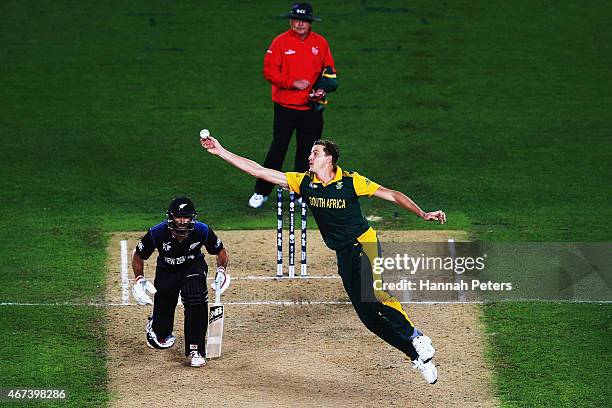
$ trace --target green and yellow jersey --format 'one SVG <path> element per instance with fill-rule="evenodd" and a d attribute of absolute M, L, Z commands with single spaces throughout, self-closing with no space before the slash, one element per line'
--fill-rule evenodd
<path fill-rule="evenodd" d="M 285 173 L 289 187 L 293 191 L 301 195 L 309 207 L 318 225 L 324 241 L 330 249 L 337 250 L 353 243 L 357 240 L 361 242 L 376 242 L 376 234 L 363 214 L 357 198 L 363 196 L 372 196 L 380 186 L 380 185 L 355 172 L 344 171 L 338 167 L 334 178 L 325 184 L 321 181 L 311 172 L 300 173 L 294 172 Z"/>

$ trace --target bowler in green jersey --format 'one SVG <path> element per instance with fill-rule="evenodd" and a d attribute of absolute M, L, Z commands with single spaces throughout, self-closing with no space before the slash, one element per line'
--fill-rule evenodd
<path fill-rule="evenodd" d="M 374 282 L 381 279 L 380 275 L 373 274 L 371 265 L 379 254 L 378 240 L 375 232 L 363 215 L 358 200 L 362 196 L 375 196 L 394 203 L 427 221 L 447 222 L 444 211 L 425 212 L 407 196 L 399 191 L 388 189 L 355 172 L 345 171 L 338 166 L 339 150 L 337 144 L 323 139 L 314 143 L 309 158 L 309 171 L 302 173 L 291 172 L 285 173 L 264 167 L 249 159 L 237 155 L 227 150 L 213 136 L 201 140 L 201 145 L 210 153 L 216 155 L 241 170 L 255 177 L 291 190 L 302 196 L 313 214 L 326 245 L 337 253 L 338 272 L 343 281 L 343 285 L 359 318 L 369 330 L 408 356 L 415 367 L 431 385 L 436 383 L 438 376 L 437 369 L 432 360 L 435 352 L 431 339 L 414 327 L 399 301 L 384 290 L 374 290 Z M 361 262 L 365 255 L 369 262 Z"/>

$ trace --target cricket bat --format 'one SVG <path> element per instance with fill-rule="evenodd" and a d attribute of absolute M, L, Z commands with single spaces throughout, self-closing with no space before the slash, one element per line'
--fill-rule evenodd
<path fill-rule="evenodd" d="M 215 293 L 215 303 L 210 307 L 208 332 L 206 346 L 206 358 L 219 358 L 221 355 L 222 340 L 224 324 L 224 307 L 220 300 L 221 294 L 219 289 Z"/>

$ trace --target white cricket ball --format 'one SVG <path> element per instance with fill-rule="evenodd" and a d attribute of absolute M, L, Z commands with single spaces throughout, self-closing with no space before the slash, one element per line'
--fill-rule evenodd
<path fill-rule="evenodd" d="M 206 129 L 202 129 L 200 132 L 200 137 L 202 140 L 206 139 L 210 136 L 210 132 Z"/>

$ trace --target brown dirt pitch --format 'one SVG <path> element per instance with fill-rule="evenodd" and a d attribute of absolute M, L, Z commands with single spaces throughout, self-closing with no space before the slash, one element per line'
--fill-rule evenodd
<path fill-rule="evenodd" d="M 218 231 L 231 255 L 230 272 L 234 280 L 223 298 L 226 312 L 222 357 L 201 368 L 191 368 L 183 353 L 183 312 L 177 309 L 175 328 L 177 343 L 169 350 L 154 350 L 145 346 L 144 325 L 152 307 L 136 306 L 130 294 L 130 306 L 108 307 L 108 360 L 109 384 L 112 407 L 369 407 L 373 406 L 470 407 L 490 407 L 499 405 L 492 395 L 491 374 L 483 359 L 484 338 L 480 320 L 481 311 L 476 304 L 406 304 L 405 308 L 415 325 L 431 337 L 437 350 L 435 361 L 440 374 L 436 385 L 428 385 L 402 354 L 369 332 L 357 318 L 337 276 L 334 253 L 325 248 L 317 231 L 308 231 L 308 276 L 331 277 L 323 279 L 264 280 L 245 278 L 251 276 L 274 277 L 276 269 L 275 231 Z M 127 240 L 130 254 L 141 233 L 114 233 L 110 241 L 106 302 L 110 304 L 121 304 L 120 240 Z M 379 233 L 380 240 L 404 242 L 444 242 L 447 238 L 465 239 L 466 235 L 456 231 L 384 231 Z M 152 279 L 155 269 L 151 260 L 146 263 L 145 274 Z M 299 239 L 297 243 L 296 270 L 299 274 Z M 290 304 L 257 304 L 284 300 Z M 214 261 L 207 257 L 209 263 L 214 267 Z"/>

